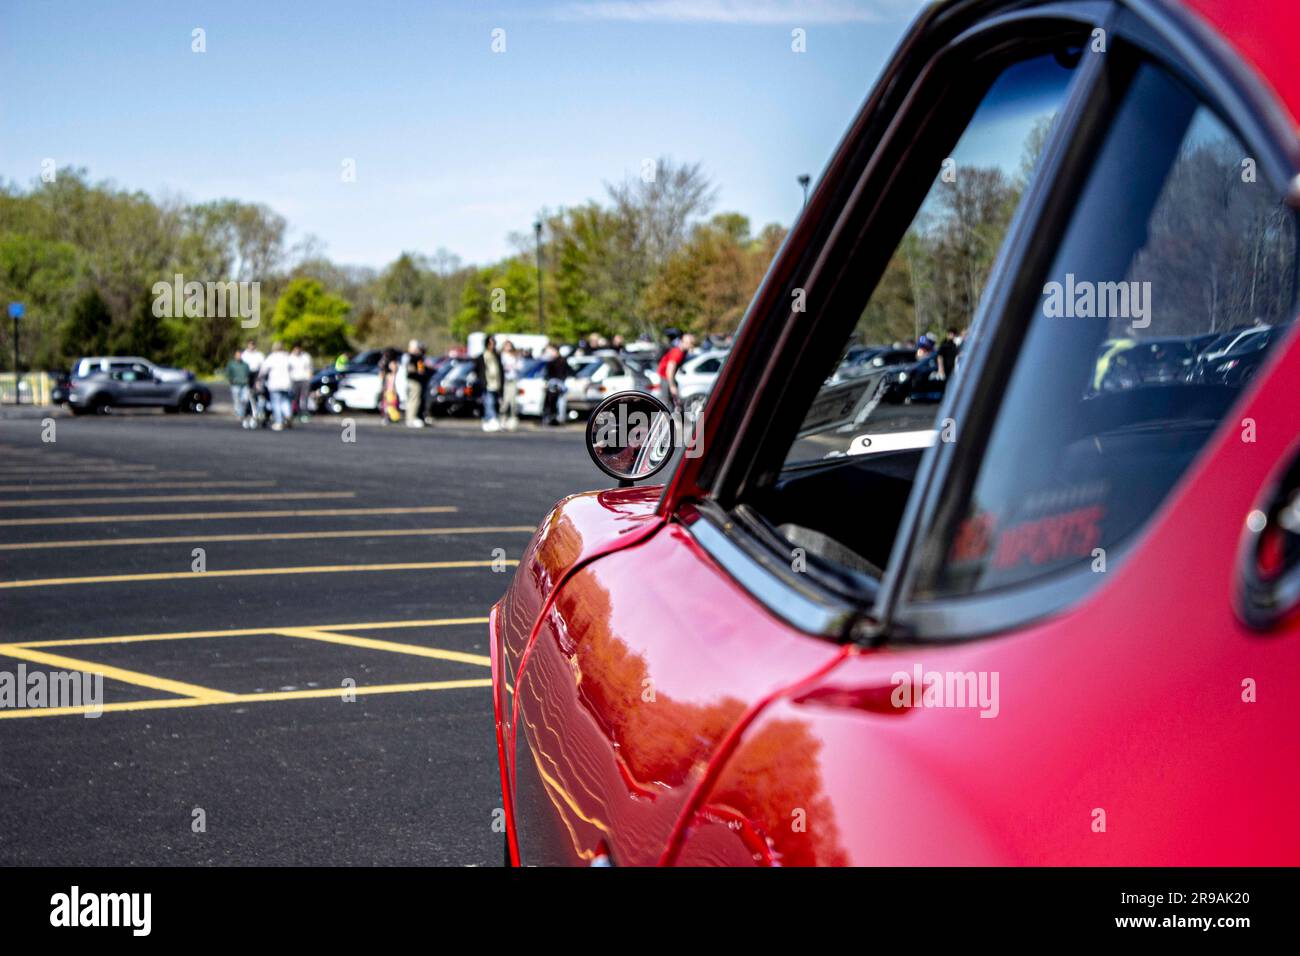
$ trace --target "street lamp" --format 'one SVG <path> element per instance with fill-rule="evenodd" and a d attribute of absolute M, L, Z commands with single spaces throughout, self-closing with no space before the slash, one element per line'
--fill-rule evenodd
<path fill-rule="evenodd" d="M 537 282 L 538 286 L 538 310 L 539 332 L 545 334 L 545 325 L 543 291 L 542 264 L 542 247 L 541 243 L 542 229 L 542 223 L 539 219 L 534 222 L 534 229 L 536 240 Z"/>
<path fill-rule="evenodd" d="M 8 313 L 13 322 L 14 382 L 14 405 L 21 404 L 19 361 L 19 321 L 23 317 L 25 309 L 24 304 L 20 302 L 10 302 L 8 306 Z"/>
<path fill-rule="evenodd" d="M 810 174 L 801 174 L 796 178 L 803 190 L 803 198 L 804 206 L 806 207 L 808 199 L 808 192 L 810 181 Z"/>

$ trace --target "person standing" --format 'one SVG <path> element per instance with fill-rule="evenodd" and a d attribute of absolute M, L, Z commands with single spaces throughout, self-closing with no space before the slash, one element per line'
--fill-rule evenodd
<path fill-rule="evenodd" d="M 511 341 L 507 340 L 503 342 L 500 354 L 504 384 L 500 414 L 505 429 L 512 431 L 517 428 L 517 379 L 523 361 Z"/>
<path fill-rule="evenodd" d="M 295 344 L 289 355 L 289 365 L 291 380 L 293 412 L 299 421 L 306 422 L 309 418 L 307 407 L 307 398 L 309 386 L 313 371 L 311 356 L 303 350 L 300 344 Z"/>
<path fill-rule="evenodd" d="M 558 411 L 560 400 L 564 392 L 568 375 L 570 370 L 566 359 L 555 347 L 547 345 L 543 355 L 547 363 L 545 367 L 546 389 L 541 424 L 544 426 L 561 424 Z"/>
<path fill-rule="evenodd" d="M 408 348 L 401 361 L 405 376 L 405 423 L 407 427 L 424 427 L 425 423 L 422 416 L 422 405 L 428 379 L 424 345 L 413 338 L 408 344 Z"/>
<path fill-rule="evenodd" d="M 957 338 L 957 329 L 949 327 L 944 340 L 937 348 L 937 361 L 939 378 L 945 380 L 951 377 L 955 369 L 959 346 Z"/>
<path fill-rule="evenodd" d="M 264 395 L 264 380 L 261 376 L 261 368 L 266 356 L 258 349 L 255 342 L 249 339 L 242 354 L 242 358 L 249 368 L 250 381 L 249 396 L 250 414 L 254 421 L 253 427 L 257 427 L 259 419 L 264 423 L 267 409 L 267 405 Z"/>
<path fill-rule="evenodd" d="M 380 398 L 381 424 L 386 425 L 401 421 L 400 402 L 398 387 L 398 377 L 400 366 L 395 350 L 385 348 L 380 365 L 381 383 L 380 388 Z"/>
<path fill-rule="evenodd" d="M 251 414 L 248 407 L 250 370 L 240 351 L 236 350 L 225 368 L 225 377 L 230 385 L 234 416 L 241 421 L 241 426 L 245 428 L 253 427 Z"/>
<path fill-rule="evenodd" d="M 492 336 L 486 336 L 483 351 L 476 360 L 475 371 L 483 387 L 483 431 L 498 431 L 500 427 L 497 412 L 504 384 L 504 375 L 500 356 L 496 349 L 495 341 Z"/>
<path fill-rule="evenodd" d="M 688 333 L 681 336 L 661 357 L 657 370 L 666 403 L 675 410 L 680 408 L 680 397 L 676 380 L 677 374 L 695 344 L 694 337 Z"/>
<path fill-rule="evenodd" d="M 264 382 L 270 396 L 272 419 L 272 430 L 281 431 L 291 419 L 291 405 L 292 383 L 289 354 L 279 342 L 275 342 L 270 353 L 261 364 L 259 376 Z"/>

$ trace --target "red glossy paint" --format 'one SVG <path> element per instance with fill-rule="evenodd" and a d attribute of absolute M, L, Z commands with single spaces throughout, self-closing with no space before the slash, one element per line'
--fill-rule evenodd
<path fill-rule="evenodd" d="M 770 840 L 776 862 L 834 864 L 1295 865 L 1300 858 L 1300 708 L 1300 619 L 1266 636 L 1246 630 L 1233 613 L 1233 574 L 1245 517 L 1270 482 L 1274 464 L 1291 460 L 1300 431 L 1300 341 L 1294 340 L 1223 430 L 1153 529 L 1090 601 L 1048 621 L 1005 637 L 946 646 L 856 652 L 805 692 L 785 694 L 745 731 L 703 804 L 723 807 Z M 918 664 L 926 671 L 998 673 L 999 716 L 987 720 L 974 710 L 881 707 L 897 671 L 912 673 Z M 703 818 L 670 860 L 679 864 L 753 863 L 749 838 Z M 798 771 L 769 759 L 775 733 L 800 737 Z M 1270 423 L 1254 444 L 1241 441 L 1241 418 Z M 1106 811 L 1106 833 L 1091 829 L 1095 809 Z M 1257 702 L 1243 703 L 1243 680 L 1256 684 Z M 803 809 L 806 829 L 792 831 L 792 812 Z M 807 782 L 801 790 L 780 788 L 793 775 Z"/>
<path fill-rule="evenodd" d="M 1271 88 L 1279 100 L 1288 110 L 1295 126 L 1300 127 L 1300 64 L 1295 55 L 1295 41 L 1300 35 L 1300 5 L 1291 0 L 1186 0 L 1185 5 L 1197 16 L 1251 68 L 1266 87 Z"/>
<path fill-rule="evenodd" d="M 674 515 L 682 502 L 700 493 L 697 460 L 684 459 L 666 488 L 612 490 L 567 499 L 545 520 L 490 622 L 498 747 L 511 855 L 514 862 L 707 865 L 980 864 L 1297 864 L 1300 851 L 1300 621 L 1294 617 L 1266 636 L 1246 630 L 1233 611 L 1233 584 L 1245 517 L 1300 448 L 1300 342 L 1291 334 L 1126 556 L 1087 600 L 1046 620 L 1006 635 L 949 645 L 851 649 L 794 630 L 768 613 L 705 554 Z M 1300 67 L 1291 48 L 1300 26 L 1294 0 L 1190 0 L 1188 7 L 1264 78 L 1293 116 L 1300 116 Z M 997 717 L 981 717 L 979 708 L 894 707 L 895 674 L 978 672 L 997 679 Z M 748 327 L 738 338 L 728 370 L 752 360 Z M 735 423 L 708 420 L 704 442 Z M 710 406 L 735 383 L 725 369 Z M 1255 421 L 1255 442 L 1240 438 L 1244 418 Z M 1242 702 L 1244 683 L 1254 682 L 1256 702 Z M 804 240 L 797 229 L 785 253 Z"/>

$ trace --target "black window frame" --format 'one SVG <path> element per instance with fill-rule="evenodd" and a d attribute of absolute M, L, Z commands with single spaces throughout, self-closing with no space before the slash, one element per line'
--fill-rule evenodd
<path fill-rule="evenodd" d="M 1004 633 L 1059 614 L 1106 586 L 1156 521 L 1154 515 L 1122 543 L 1107 548 L 1107 577 L 1100 581 L 1088 564 L 982 593 L 938 598 L 912 597 L 925 558 L 920 547 L 937 525 L 955 520 L 954 510 L 964 505 L 980 468 L 1005 385 L 1019 356 L 1018 345 L 1033 318 L 1043 282 L 1076 207 L 1074 201 L 1091 171 L 1094 158 L 1127 91 L 1127 82 L 1141 63 L 1149 63 L 1179 79 L 1232 132 L 1256 161 L 1260 183 L 1296 209 L 1295 185 L 1300 159 L 1284 145 L 1294 141 L 1278 134 L 1281 115 L 1247 75 L 1214 57 L 1215 46 L 1157 4 L 1116 2 L 1106 25 L 1108 49 L 1084 94 L 1084 119 L 1069 140 L 1056 136 L 1040 171 L 1039 183 L 1046 190 L 1033 221 L 1026 223 L 1026 243 L 1014 276 L 989 279 L 995 294 L 986 297 L 976 327 L 988 315 L 990 338 L 974 351 L 965 378 L 946 400 L 940 414 L 963 423 L 958 442 L 934 447 L 921 493 L 913 496 L 890 563 L 897 575 L 878 608 L 890 641 L 953 642 Z M 1158 510 L 1166 509 L 1194 469 L 1194 464 L 1171 487 Z M 1273 354 L 1280 355 L 1294 330 L 1289 329 Z"/>
<path fill-rule="evenodd" d="M 763 366 L 741 370 L 742 418 L 723 440 L 707 445 L 700 479 L 709 496 L 677 515 L 695 532 L 696 540 L 764 605 L 800 630 L 841 639 L 862 639 L 873 630 L 878 592 L 851 594 L 793 570 L 774 544 L 779 540 L 744 502 L 779 473 L 803 417 L 780 413 L 782 408 L 805 408 L 840 359 L 862 306 L 874 289 L 894 249 L 881 239 L 882 230 L 900 240 L 934 182 L 915 171 L 935 169 L 964 133 L 990 86 L 1008 65 L 1065 40 L 1081 44 L 1110 8 L 1106 0 L 1076 0 L 1023 6 L 990 17 L 986 4 L 959 4 L 925 13 L 855 122 L 826 175 L 834 177 L 832 198 L 820 194 L 807 212 L 819 218 L 799 223 L 786 245 L 812 237 L 799 252 L 782 251 L 755 301 L 760 304 L 775 282 L 785 289 L 774 300 L 787 321 L 752 310 L 748 320 L 766 323 L 757 330 L 771 342 L 757 351 L 770 359 Z M 796 288 L 820 308 L 795 315 L 790 306 Z M 1071 80 L 1059 122 L 1065 123 L 1080 77 Z M 850 309 L 835 309 L 839 300 L 848 300 Z M 971 82 L 974 70 L 981 70 L 980 83 Z M 1016 229 L 1014 219 L 1004 247 Z M 709 413 L 727 415 L 725 407 Z M 843 161 L 850 169 L 834 170 Z"/>
<path fill-rule="evenodd" d="M 771 359 L 760 367 L 739 370 L 737 388 L 713 412 L 739 425 L 717 431 L 698 476 L 707 498 L 685 503 L 677 515 L 707 552 L 768 609 L 805 632 L 866 643 L 964 640 L 1013 629 L 1066 609 L 1097 585 L 1093 573 L 1056 575 L 1000 590 L 996 594 L 910 601 L 918 549 L 954 477 L 980 463 L 987 436 L 934 445 L 924 454 L 879 592 L 865 600 L 852 600 L 788 570 L 736 506 L 774 467 L 757 453 L 785 447 L 768 433 L 775 426 L 798 427 L 772 414 L 772 402 L 788 401 L 791 382 L 821 383 L 819 351 L 843 351 L 826 308 L 814 322 L 783 309 L 795 289 L 835 288 L 844 278 L 832 268 L 849 260 L 862 236 L 878 235 L 881 204 L 871 201 L 908 151 L 907 132 L 922 132 L 937 103 L 914 103 L 916 89 L 946 56 L 982 45 L 989 56 L 1001 42 L 1003 61 L 1036 30 L 1104 29 L 1108 52 L 1085 56 L 990 274 L 972 338 L 988 337 L 943 400 L 936 421 L 961 415 L 965 432 L 981 406 L 996 413 L 994 365 L 1013 364 L 1020 350 L 997 348 L 1028 322 L 1033 310 L 1015 307 L 1038 293 L 1032 280 L 1044 275 L 1073 211 L 1074 186 L 1086 176 L 1121 93 L 1110 57 L 1115 43 L 1127 44 L 1189 85 L 1256 157 L 1260 179 L 1300 209 L 1300 156 L 1283 110 L 1252 73 L 1193 16 L 1147 0 L 1065 0 L 1040 4 L 1007 3 L 1004 12 L 990 15 L 987 3 L 958 4 L 924 13 L 852 126 L 828 171 L 836 180 L 821 190 L 786 243 L 760 289 L 747 321 L 765 322 L 759 337 Z M 1122 564 L 1125 548 L 1109 556 Z M 1150 524 L 1137 531 L 1129 545 L 1141 538 Z"/>

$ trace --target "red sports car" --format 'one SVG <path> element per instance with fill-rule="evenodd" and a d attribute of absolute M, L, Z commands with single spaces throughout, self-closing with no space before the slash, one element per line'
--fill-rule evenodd
<path fill-rule="evenodd" d="M 622 487 L 567 498 L 545 520 L 491 618 L 491 652 L 508 861 L 516 864 L 719 865 L 1028 864 L 1300 864 L 1300 347 L 1291 328 L 1297 307 L 1300 188 L 1300 7 L 1292 0 L 955 0 L 926 8 L 855 118 L 753 302 L 691 443 L 662 487 Z M 664 426 L 593 436 L 629 409 L 656 415 L 655 399 L 631 394 L 610 398 L 588 431 L 593 456 L 626 485 L 664 465 Z M 881 402 L 897 366 L 840 362 L 860 344 L 915 347 L 944 367 L 941 404 Z"/>

